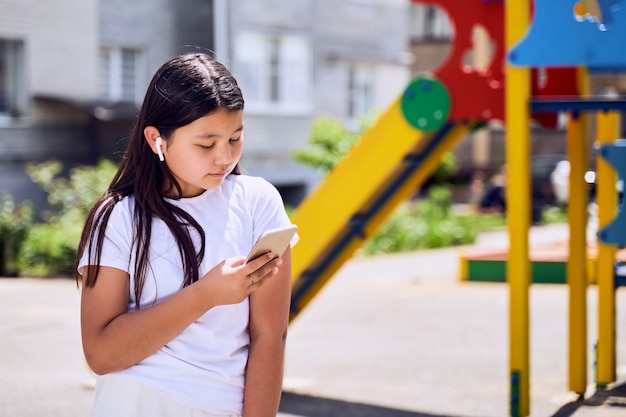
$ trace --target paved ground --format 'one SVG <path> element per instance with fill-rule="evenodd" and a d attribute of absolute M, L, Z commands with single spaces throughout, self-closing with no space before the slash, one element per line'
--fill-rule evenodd
<path fill-rule="evenodd" d="M 290 327 L 283 401 L 280 416 L 323 417 L 337 416 L 382 417 L 504 417 L 508 415 L 508 290 L 505 284 L 458 282 L 458 252 L 456 248 L 371 258 L 357 258 L 347 263 Z M 75 417 L 88 415 L 93 395 L 93 380 L 83 363 L 78 325 L 78 291 L 73 281 L 65 279 L 21 279 L 0 279 L 0 417 Z M 618 382 L 610 391 L 595 392 L 591 384 L 585 402 L 575 402 L 575 396 L 567 391 L 567 291 L 564 285 L 533 285 L 531 289 L 531 417 L 609 417 L 626 416 L 626 288 L 617 291 L 618 341 Z M 566 239 L 566 228 L 552 225 L 534 228 L 531 237 L 533 244 Z M 589 357 L 593 359 L 593 342 L 596 338 L 596 290 L 589 289 Z M 505 232 L 482 235 L 478 245 L 495 247 L 508 244 Z M 589 364 L 589 379 L 593 380 L 593 366 Z"/>

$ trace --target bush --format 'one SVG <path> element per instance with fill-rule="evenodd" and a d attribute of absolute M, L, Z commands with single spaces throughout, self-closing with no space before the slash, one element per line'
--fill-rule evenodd
<path fill-rule="evenodd" d="M 0 193 L 0 276 L 17 276 L 19 271 L 18 260 L 22 247 L 22 243 L 26 236 L 32 224 L 33 218 L 33 212 L 31 202 L 26 202 L 16 207 L 12 197 L 6 193 Z"/>
<path fill-rule="evenodd" d="M 568 218 L 567 211 L 567 207 L 551 206 L 545 208 L 542 213 L 542 220 L 546 223 L 560 223 L 567 222 Z"/>
<path fill-rule="evenodd" d="M 76 209 L 86 215 L 90 208 L 104 193 L 117 169 L 116 165 L 109 160 L 101 159 L 96 166 L 79 166 L 70 170 L 68 179 L 60 175 L 63 170 L 63 166 L 59 161 L 53 160 L 38 164 L 31 164 L 27 166 L 27 173 L 42 189 L 48 193 L 48 202 L 51 208 L 46 214 L 53 217 L 64 215 L 66 211 Z"/>
<path fill-rule="evenodd" d="M 459 166 L 454 153 L 452 152 L 447 152 L 443 154 L 442 159 L 440 163 L 433 173 L 432 178 L 435 183 L 445 183 L 450 180 L 450 178 L 458 172 Z"/>
<path fill-rule="evenodd" d="M 307 148 L 294 151 L 294 156 L 296 160 L 319 170 L 323 173 L 327 173 L 332 167 L 336 165 L 351 148 L 359 137 L 359 133 L 351 132 L 343 126 L 341 122 L 329 116 L 325 116 L 314 119 L 309 137 L 309 144 Z"/>
<path fill-rule="evenodd" d="M 480 231 L 479 223 L 474 216 L 456 216 L 451 212 L 452 200 L 450 188 L 442 186 L 432 186 L 425 199 L 406 203 L 400 206 L 372 239 L 367 242 L 363 249 L 364 254 L 393 253 L 421 249 L 436 248 L 473 243 Z"/>
<path fill-rule="evenodd" d="M 68 230 L 57 224 L 50 224 L 38 223 L 31 227 L 21 250 L 19 260 L 19 267 L 22 274 L 24 275 L 44 277 L 51 276 L 70 276 L 73 271 L 74 262 L 76 257 L 76 249 L 78 242 L 76 239 L 76 231 L 81 231 L 74 225 Z"/>
<path fill-rule="evenodd" d="M 36 276 L 72 275 L 77 248 L 86 216 L 89 210 L 106 190 L 117 168 L 115 164 L 108 160 L 102 160 L 95 166 L 80 166 L 71 170 L 68 178 L 61 176 L 63 165 L 57 161 L 50 161 L 36 165 L 28 165 L 27 170 L 29 176 L 47 192 L 50 209 L 44 213 L 44 223 L 35 224 L 28 232 L 23 243 L 18 262 L 21 273 Z"/>

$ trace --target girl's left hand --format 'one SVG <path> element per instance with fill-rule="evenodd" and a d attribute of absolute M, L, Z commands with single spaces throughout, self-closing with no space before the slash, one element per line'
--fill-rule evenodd
<path fill-rule="evenodd" d="M 245 263 L 245 258 L 241 256 L 227 259 L 217 265 L 206 274 L 201 280 L 210 287 L 207 291 L 213 299 L 215 305 L 234 304 L 241 302 L 264 283 L 265 280 L 272 277 L 278 272 L 278 268 L 282 263 L 281 258 L 276 258 L 271 254 L 267 254 Z"/>

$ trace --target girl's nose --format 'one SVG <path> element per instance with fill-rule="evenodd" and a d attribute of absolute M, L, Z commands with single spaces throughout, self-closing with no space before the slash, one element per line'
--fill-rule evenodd
<path fill-rule="evenodd" d="M 216 157 L 215 163 L 218 165 L 229 165 L 232 160 L 232 153 L 229 145 L 227 144 L 223 146 L 218 147 Z"/>

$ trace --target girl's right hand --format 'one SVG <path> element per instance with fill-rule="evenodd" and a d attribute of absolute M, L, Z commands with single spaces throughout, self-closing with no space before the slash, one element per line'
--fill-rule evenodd
<path fill-rule="evenodd" d="M 265 280 L 272 277 L 278 272 L 278 268 L 282 263 L 281 259 L 271 254 L 267 254 L 245 263 L 245 257 L 240 256 L 227 259 L 223 261 L 210 270 L 201 280 L 201 284 L 206 284 L 209 297 L 212 299 L 215 305 L 236 304 L 245 300 L 249 295 L 263 284 Z"/>

